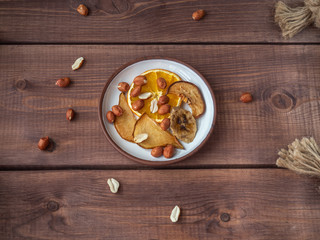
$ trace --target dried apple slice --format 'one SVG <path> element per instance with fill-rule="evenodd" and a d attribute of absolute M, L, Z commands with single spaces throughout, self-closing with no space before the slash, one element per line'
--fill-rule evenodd
<path fill-rule="evenodd" d="M 119 135 L 124 139 L 131 142 L 134 142 L 133 133 L 136 122 L 136 119 L 134 115 L 129 107 L 125 97 L 123 93 L 122 92 L 119 96 L 119 106 L 123 109 L 123 113 L 121 116 L 117 116 L 115 120 L 114 125 Z"/>
<path fill-rule="evenodd" d="M 160 126 L 154 121 L 145 113 L 137 120 L 134 130 L 134 137 L 135 137 L 140 134 L 148 134 L 148 138 L 142 142 L 137 144 L 145 149 L 149 149 L 154 148 L 160 146 L 166 146 L 166 145 L 170 144 L 177 148 L 183 149 L 183 147 L 179 141 L 178 142 L 177 138 L 172 135 L 167 131 L 162 130 Z"/>
<path fill-rule="evenodd" d="M 192 83 L 183 81 L 179 81 L 172 84 L 168 89 L 167 94 L 174 94 L 180 96 L 184 102 L 186 102 L 190 107 L 192 111 L 192 116 L 193 114 L 194 118 L 198 118 L 204 113 L 205 109 L 205 103 L 203 99 L 202 95 L 198 87 Z"/>

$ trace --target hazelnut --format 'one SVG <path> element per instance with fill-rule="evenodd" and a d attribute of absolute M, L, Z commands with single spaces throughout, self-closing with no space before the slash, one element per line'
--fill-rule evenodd
<path fill-rule="evenodd" d="M 133 83 L 137 86 L 142 86 L 146 84 L 147 82 L 147 78 L 145 76 L 141 75 L 140 75 L 136 77 L 135 78 L 133 81 Z"/>
<path fill-rule="evenodd" d="M 140 95 L 141 91 L 141 86 L 136 86 L 135 89 L 134 87 L 130 93 L 131 98 L 132 97 L 136 97 Z"/>
<path fill-rule="evenodd" d="M 160 96 L 158 101 L 158 105 L 163 105 L 168 103 L 170 99 L 169 98 L 168 96 L 164 95 L 162 96 Z"/>
<path fill-rule="evenodd" d="M 243 93 L 240 98 L 240 101 L 244 102 L 242 103 L 247 103 L 252 101 L 252 95 L 250 93 L 246 92 L 247 93 Z"/>
<path fill-rule="evenodd" d="M 128 91 L 130 87 L 128 83 L 124 82 L 120 82 L 118 85 L 118 90 L 122 92 L 127 92 Z"/>
<path fill-rule="evenodd" d="M 70 83 L 70 78 L 66 77 L 64 78 L 59 79 L 56 81 L 56 85 L 60 87 L 67 87 Z"/>
<path fill-rule="evenodd" d="M 198 21 L 204 17 L 206 13 L 205 12 L 204 10 L 200 9 L 196 11 L 192 14 L 192 16 L 193 20 Z"/>
<path fill-rule="evenodd" d="M 48 147 L 49 143 L 49 137 L 48 136 L 40 138 L 39 142 L 38 143 L 38 147 L 40 150 L 44 150 Z"/>
<path fill-rule="evenodd" d="M 113 123 L 115 119 L 115 116 L 113 112 L 112 111 L 108 111 L 106 115 L 106 117 L 109 123 Z"/>
<path fill-rule="evenodd" d="M 67 110 L 66 115 L 67 120 L 71 121 L 74 117 L 75 112 L 74 111 L 74 110 L 70 108 L 70 109 Z"/>
<path fill-rule="evenodd" d="M 87 16 L 88 14 L 88 9 L 84 4 L 80 4 L 77 8 L 78 13 L 84 16 Z"/>
<path fill-rule="evenodd" d="M 163 152 L 163 148 L 158 146 L 158 147 L 153 148 L 151 152 L 151 155 L 154 157 L 158 157 L 162 156 Z"/>
<path fill-rule="evenodd" d="M 161 116 L 162 115 L 166 114 L 170 112 L 170 107 L 172 107 L 168 104 L 164 104 L 166 105 L 161 105 L 158 110 L 158 112 Z"/>
<path fill-rule="evenodd" d="M 165 118 L 165 120 L 164 118 L 160 124 L 161 129 L 162 127 L 162 130 L 166 131 L 170 126 L 170 119 L 169 118 Z"/>
<path fill-rule="evenodd" d="M 144 100 L 140 99 L 138 100 L 136 100 L 136 101 L 132 103 L 132 106 L 133 110 L 137 111 L 143 108 L 144 106 Z"/>
<path fill-rule="evenodd" d="M 157 84 L 160 89 L 165 89 L 167 85 L 167 83 L 165 79 L 160 77 L 160 78 L 157 79 Z"/>
<path fill-rule="evenodd" d="M 114 115 L 119 117 L 120 116 L 123 114 L 123 109 L 118 105 L 114 105 L 112 108 L 112 113 L 113 111 Z"/>
<path fill-rule="evenodd" d="M 169 144 L 171 145 L 168 145 L 164 148 L 163 153 L 164 157 L 166 158 L 170 158 L 172 157 L 174 153 L 174 149 L 173 145 Z"/>

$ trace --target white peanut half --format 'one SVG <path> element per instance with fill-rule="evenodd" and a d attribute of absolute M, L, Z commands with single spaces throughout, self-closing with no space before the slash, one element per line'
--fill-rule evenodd
<path fill-rule="evenodd" d="M 158 111 L 158 107 L 157 103 L 158 103 L 156 99 L 153 99 L 150 104 L 150 112 L 152 113 L 156 113 Z"/>
<path fill-rule="evenodd" d="M 136 143 L 140 143 L 144 141 L 148 138 L 148 134 L 146 133 L 140 133 L 142 134 L 138 134 L 135 138 L 134 136 L 134 142 Z"/>
<path fill-rule="evenodd" d="M 85 58 L 81 57 L 77 59 L 72 66 L 72 70 L 76 70 L 80 68 L 83 63 L 84 59 Z"/>
<path fill-rule="evenodd" d="M 107 182 L 109 186 L 111 192 L 113 193 L 117 193 L 120 185 L 118 181 L 112 178 L 111 178 L 107 180 Z"/>
<path fill-rule="evenodd" d="M 143 100 L 147 99 L 152 96 L 152 93 L 150 92 L 147 92 L 143 93 L 139 95 L 139 99 L 143 99 Z"/>
<path fill-rule="evenodd" d="M 180 208 L 177 206 L 175 206 L 172 211 L 170 217 L 170 218 L 172 222 L 177 222 L 179 218 L 180 214 Z"/>

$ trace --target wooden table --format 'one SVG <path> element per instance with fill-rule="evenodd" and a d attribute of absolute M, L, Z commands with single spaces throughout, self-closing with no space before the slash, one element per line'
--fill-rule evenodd
<path fill-rule="evenodd" d="M 234 239 L 320 239 L 320 180 L 297 175 L 287 170 L 275 168 L 278 149 L 284 148 L 296 138 L 312 135 L 320 142 L 320 67 L 319 30 L 311 26 L 290 40 L 282 40 L 279 28 L 273 21 L 274 1 L 233 0 L 197 1 L 127 1 L 123 0 L 101 1 L 2 1 L 0 3 L 0 170 L 0 239 Z M 217 100 L 217 121 L 212 135 L 201 151 L 184 161 L 161 168 L 153 168 L 136 163 L 126 158 L 111 146 L 100 129 L 97 110 L 99 97 L 106 81 L 117 68 L 130 61 L 145 56 L 160 56 L 178 59 L 189 64 L 202 73 L 209 82 Z M 36 148 L 39 138 L 47 135 L 55 141 L 55 149 L 43 152 Z M 107 180 L 111 176 L 121 183 L 120 191 L 113 195 L 108 189 Z M 69 88 L 62 89 L 55 86 L 55 80 L 68 75 L 73 81 Z M 173 224 L 168 217 L 176 204 L 182 209 L 179 221 Z M 208 15 L 199 22 L 192 21 L 191 14 L 197 9 L 205 9 Z M 80 56 L 85 57 L 86 63 L 79 71 L 71 71 L 71 64 Z M 254 102 L 247 104 L 240 103 L 238 96 L 247 91 L 253 94 Z M 72 123 L 65 120 L 65 111 L 71 106 L 78 114 Z M 75 9 L 82 2 L 91 10 L 87 17 L 80 16 Z M 286 0 L 289 5 L 298 6 L 300 1 Z"/>

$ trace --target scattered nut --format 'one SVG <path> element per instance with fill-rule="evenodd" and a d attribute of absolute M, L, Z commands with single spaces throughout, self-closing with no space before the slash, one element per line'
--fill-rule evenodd
<path fill-rule="evenodd" d="M 112 178 L 111 178 L 107 180 L 107 182 L 109 186 L 111 192 L 113 193 L 117 193 L 119 188 L 120 184 L 116 179 Z"/>
<path fill-rule="evenodd" d="M 72 70 L 74 70 L 74 71 L 80 68 L 82 65 L 84 61 L 84 59 L 85 58 L 81 57 L 77 59 L 72 66 Z"/>
<path fill-rule="evenodd" d="M 141 75 L 140 75 L 136 77 L 135 78 L 133 81 L 133 83 L 137 86 L 142 86 L 146 84 L 147 82 L 147 78 L 145 76 Z"/>
<path fill-rule="evenodd" d="M 122 92 L 127 92 L 128 91 L 130 87 L 128 83 L 124 82 L 120 82 L 118 85 L 118 90 Z"/>
<path fill-rule="evenodd" d="M 157 84 L 160 89 L 165 89 L 167 85 L 167 83 L 165 79 L 160 77 L 160 78 L 157 79 Z"/>
<path fill-rule="evenodd" d="M 163 105 L 168 103 L 170 99 L 169 98 L 167 95 L 162 95 L 164 96 L 160 96 L 158 101 L 158 105 Z"/>
<path fill-rule="evenodd" d="M 173 145 L 170 144 L 168 145 L 164 148 L 163 154 L 165 158 L 170 158 L 172 157 L 174 153 L 174 149 Z"/>
<path fill-rule="evenodd" d="M 146 133 L 140 133 L 142 134 L 138 134 L 135 138 L 134 136 L 134 142 L 136 143 L 140 143 L 144 141 L 148 138 L 148 134 Z"/>
<path fill-rule="evenodd" d="M 113 111 L 114 115 L 119 117 L 120 116 L 123 114 L 123 109 L 118 105 L 114 105 L 112 108 L 112 113 Z"/>
<path fill-rule="evenodd" d="M 243 93 L 240 98 L 240 101 L 244 102 L 242 103 L 247 103 L 252 101 L 252 95 L 250 93 L 246 92 L 247 93 Z"/>
<path fill-rule="evenodd" d="M 192 14 L 192 16 L 193 20 L 198 21 L 204 17 L 206 13 L 205 12 L 204 10 L 200 9 L 196 11 Z"/>
<path fill-rule="evenodd" d="M 170 216 L 170 220 L 173 222 L 177 222 L 179 218 L 180 214 L 180 208 L 177 206 L 175 206 L 172 211 Z"/>
<path fill-rule="evenodd" d="M 70 83 L 70 78 L 66 77 L 64 78 L 58 79 L 55 84 L 56 85 L 60 87 L 67 87 Z"/>
<path fill-rule="evenodd" d="M 172 107 L 168 104 L 164 104 L 166 105 L 161 105 L 158 111 L 159 114 L 162 115 L 166 114 L 170 112 L 170 107 Z"/>
<path fill-rule="evenodd" d="M 112 111 L 108 111 L 106 115 L 106 117 L 109 123 L 113 123 L 115 119 L 115 116 L 113 112 Z"/>
<path fill-rule="evenodd" d="M 156 147 L 152 149 L 151 154 L 153 157 L 158 157 L 162 156 L 163 152 L 163 148 L 161 147 Z"/>
<path fill-rule="evenodd" d="M 77 9 L 78 13 L 84 16 L 87 16 L 88 14 L 88 9 L 85 5 L 81 4 L 77 7 Z"/>
<path fill-rule="evenodd" d="M 49 143 L 49 138 L 47 135 L 46 137 L 42 137 L 39 141 L 38 143 L 38 147 L 40 150 L 44 150 L 48 147 Z"/>
<path fill-rule="evenodd" d="M 70 109 L 67 110 L 66 115 L 67 120 L 71 121 L 74 117 L 75 112 L 74 111 L 74 110 L 70 108 Z"/>
<path fill-rule="evenodd" d="M 165 120 L 164 118 L 160 124 L 161 129 L 162 127 L 162 130 L 166 131 L 170 126 L 170 119 L 169 118 L 165 118 Z"/>
<path fill-rule="evenodd" d="M 152 113 L 156 113 L 158 110 L 157 100 L 155 99 L 153 99 L 150 103 L 150 112 Z"/>
<path fill-rule="evenodd" d="M 132 106 L 133 110 L 137 111 L 143 108 L 144 106 L 144 100 L 140 99 L 138 100 L 136 100 L 136 101 L 132 103 Z"/>
<path fill-rule="evenodd" d="M 141 91 L 141 86 L 137 86 L 130 92 L 130 96 L 132 97 L 136 97 L 140 95 Z"/>
<path fill-rule="evenodd" d="M 151 92 L 147 92 L 143 93 L 139 95 L 139 99 L 144 99 L 144 100 L 149 98 L 153 95 L 152 94 Z"/>

